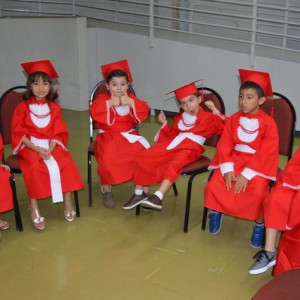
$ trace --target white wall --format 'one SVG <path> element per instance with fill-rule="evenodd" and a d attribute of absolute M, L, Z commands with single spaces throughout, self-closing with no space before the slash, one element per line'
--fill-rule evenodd
<path fill-rule="evenodd" d="M 26 85 L 26 77 L 22 70 L 20 63 L 30 61 L 45 59 L 50 59 L 53 63 L 60 77 L 58 81 L 59 98 L 59 102 L 63 108 L 78 110 L 83 110 L 87 109 L 88 82 L 87 59 L 87 31 L 85 18 L 4 18 L 0 20 L 0 67 L 1 71 L 0 90 L 1 95 L 6 90 L 16 85 Z"/>
<path fill-rule="evenodd" d="M 134 88 L 140 98 L 147 100 L 152 108 L 173 111 L 178 111 L 175 99 L 171 96 L 165 96 L 166 93 L 184 84 L 203 77 L 205 86 L 216 89 L 225 101 L 227 116 L 238 110 L 237 102 L 239 85 L 238 68 L 250 68 L 250 56 L 246 54 L 183 43 L 156 38 L 154 48 L 150 47 L 149 37 L 141 35 L 100 28 L 89 28 L 88 33 L 89 55 L 89 90 L 98 81 L 102 79 L 101 72 L 99 66 L 106 63 L 126 58 L 129 60 L 134 80 Z M 298 92 L 300 69 L 300 64 L 281 60 L 256 57 L 255 69 L 270 72 L 274 91 L 284 94 L 294 104 L 296 111 L 300 112 L 300 101 L 298 101 Z M 300 130 L 300 119 L 298 117 L 297 130 Z"/>

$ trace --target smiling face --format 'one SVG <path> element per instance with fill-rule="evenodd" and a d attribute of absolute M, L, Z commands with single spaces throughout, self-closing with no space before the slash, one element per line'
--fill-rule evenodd
<path fill-rule="evenodd" d="M 241 109 L 244 113 L 253 114 L 257 113 L 261 105 L 265 102 L 266 98 L 264 97 L 259 97 L 259 96 L 256 90 L 252 88 L 247 88 L 249 89 L 241 89 L 239 95 L 239 104 Z"/>
<path fill-rule="evenodd" d="M 113 96 L 118 97 L 125 95 L 129 85 L 126 77 L 124 76 L 117 77 L 115 76 L 111 78 L 108 84 L 106 84 L 107 88 Z"/>
<path fill-rule="evenodd" d="M 179 102 L 179 106 L 187 113 L 191 115 L 197 115 L 198 112 L 200 108 L 201 97 L 197 97 L 196 95 L 191 95 L 181 99 Z"/>
<path fill-rule="evenodd" d="M 49 93 L 51 88 L 51 84 L 50 82 L 45 80 L 41 77 L 36 77 L 35 81 L 31 83 L 31 89 L 32 93 L 37 100 L 42 100 L 46 98 Z"/>

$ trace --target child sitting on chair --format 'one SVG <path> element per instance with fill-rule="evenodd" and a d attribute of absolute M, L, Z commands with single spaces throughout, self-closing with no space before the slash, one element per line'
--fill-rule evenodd
<path fill-rule="evenodd" d="M 113 208 L 116 202 L 112 195 L 111 186 L 133 180 L 134 162 L 136 155 L 146 148 L 150 147 L 148 141 L 138 133 L 136 127 L 148 118 L 149 112 L 149 106 L 146 102 L 139 99 L 128 90 L 129 84 L 133 81 L 127 59 L 100 66 L 106 82 L 106 86 L 110 93 L 100 93 L 90 107 L 90 114 L 97 127 L 99 132 L 96 139 L 95 157 L 98 163 L 98 174 L 100 178 L 105 207 Z M 143 189 L 140 195 L 142 196 Z"/>
<path fill-rule="evenodd" d="M 211 101 L 208 105 L 213 113 L 207 112 L 199 106 L 202 100 L 201 93 L 196 86 L 195 81 L 173 91 L 176 97 L 182 111 L 173 118 L 173 125 L 169 125 L 165 115 L 162 111 L 158 116 L 158 121 L 163 124 L 155 138 L 155 144 L 148 149 L 140 153 L 136 158 L 135 165 L 136 164 L 134 181 L 137 186 L 136 189 L 142 191 L 142 187 L 147 187 L 154 184 L 160 183 L 158 190 L 153 194 L 144 195 L 140 198 L 136 192 L 127 203 L 122 206 L 127 210 L 135 207 L 140 204 L 159 210 L 162 210 L 162 200 L 165 194 L 176 180 L 185 166 L 198 160 L 205 150 L 204 145 L 205 140 L 215 134 L 221 135 L 224 125 L 224 116 L 220 114 Z"/>
<path fill-rule="evenodd" d="M 2 136 L 0 133 L 0 188 L 0 213 L 2 213 L 10 210 L 13 209 L 13 198 L 10 183 L 10 176 L 11 178 L 10 170 L 8 166 L 2 163 L 2 160 L 4 152 L 4 148 L 3 143 Z M 10 228 L 10 227 L 9 223 L 1 219 L 0 220 L 0 230 L 6 230 Z M 0 236 L 1 238 L 1 234 L 0 232 Z"/>
<path fill-rule="evenodd" d="M 204 202 L 206 207 L 211 209 L 209 216 L 209 229 L 211 234 L 217 234 L 221 228 L 223 214 L 228 214 L 241 218 L 251 220 L 255 220 L 251 240 L 251 247 L 261 247 L 263 242 L 264 232 L 263 217 L 263 202 L 269 191 L 269 186 L 270 180 L 276 180 L 276 174 L 278 166 L 279 148 L 279 141 L 277 127 L 275 120 L 261 110 L 260 106 L 265 102 L 266 96 L 273 96 L 269 73 L 252 70 L 239 69 L 240 79 L 242 83 L 239 90 L 239 103 L 241 110 L 230 117 L 226 121 L 223 133 L 217 146 L 217 150 L 209 168 L 214 170 L 213 175 L 206 185 Z"/>
<path fill-rule="evenodd" d="M 298 268 L 300 265 L 300 242 L 299 238 L 300 226 L 300 171 L 300 149 L 299 149 L 288 162 L 282 174 L 279 176 L 275 186 L 271 189 L 271 193 L 267 197 L 264 202 L 264 219 L 266 230 L 266 239 L 264 249 L 258 252 L 254 257 L 256 260 L 249 270 L 249 274 L 259 274 L 265 272 L 270 268 L 275 265 L 277 252 L 276 246 L 276 242 L 278 231 L 286 231 L 283 236 L 285 241 L 282 246 L 283 249 L 281 255 L 286 257 L 288 256 L 290 261 L 294 261 L 298 263 Z M 280 262 L 280 268 L 290 267 L 287 264 L 291 263 L 286 259 L 282 259 Z M 292 237 L 297 235 L 293 230 L 298 226 L 298 240 Z M 287 245 L 292 243 L 293 247 Z"/>
<path fill-rule="evenodd" d="M 70 222 L 74 220 L 76 214 L 73 208 L 71 194 L 72 191 L 83 189 L 84 185 L 78 169 L 70 153 L 66 148 L 69 136 L 67 127 L 62 117 L 61 108 L 55 101 L 58 96 L 57 92 L 53 88 L 51 80 L 59 77 L 50 60 L 41 60 L 21 64 L 27 75 L 27 90 L 24 96 L 24 101 L 19 103 L 14 112 L 12 120 L 12 141 L 13 153 L 19 155 L 20 159 L 20 164 L 30 202 L 30 212 L 33 226 L 37 229 L 42 230 L 46 227 L 45 219 L 41 215 L 38 206 L 38 200 L 52 196 L 52 202 L 65 202 L 64 218 Z"/>

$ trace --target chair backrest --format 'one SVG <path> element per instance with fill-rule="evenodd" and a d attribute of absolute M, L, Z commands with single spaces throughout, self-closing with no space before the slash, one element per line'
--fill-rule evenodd
<path fill-rule="evenodd" d="M 0 101 L 0 132 L 2 133 L 3 141 L 4 145 L 12 143 L 11 142 L 11 120 L 15 109 L 18 104 L 22 101 L 23 101 L 23 96 L 26 90 L 26 86 L 16 86 L 9 89 L 1 96 Z"/>
<path fill-rule="evenodd" d="M 93 88 L 89 98 L 89 104 L 90 106 L 95 99 L 96 99 L 99 94 L 104 93 L 110 94 L 109 90 L 107 89 L 105 80 L 102 80 L 93 87 L 95 88 Z M 93 140 L 93 131 L 96 127 L 90 115 L 89 121 L 90 123 L 90 142 L 94 141 Z M 128 88 L 133 95 L 136 95 L 134 90 L 132 86 L 130 84 Z"/>
<path fill-rule="evenodd" d="M 225 115 L 225 105 L 223 100 L 221 96 L 214 90 L 210 88 L 206 87 L 201 87 L 197 89 L 200 91 L 203 89 L 204 95 L 204 101 L 200 104 L 203 109 L 207 111 L 210 111 L 204 103 L 204 102 L 209 100 L 213 102 L 217 109 L 224 115 Z M 218 141 L 220 137 L 221 136 L 215 135 L 212 136 L 205 141 L 205 145 L 216 147 Z"/>
<path fill-rule="evenodd" d="M 269 97 L 261 107 L 261 109 L 274 118 L 278 128 L 279 138 L 279 154 L 282 155 L 287 156 L 287 159 L 290 159 L 293 153 L 294 137 L 295 133 L 296 117 L 296 113 L 293 105 L 286 97 L 279 93 L 274 92 L 274 97 Z"/>

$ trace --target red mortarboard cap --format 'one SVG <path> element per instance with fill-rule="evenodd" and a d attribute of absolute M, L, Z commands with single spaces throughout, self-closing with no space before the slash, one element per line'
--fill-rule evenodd
<path fill-rule="evenodd" d="M 49 75 L 50 78 L 59 78 L 59 77 L 53 65 L 50 60 L 40 60 L 38 61 L 26 62 L 21 64 L 21 65 L 26 73 L 28 75 L 29 75 L 35 72 L 43 72 Z"/>
<path fill-rule="evenodd" d="M 188 96 L 196 94 L 198 91 L 198 89 L 195 83 L 201 80 L 201 79 L 194 81 L 181 87 L 166 94 L 167 95 L 174 92 L 175 95 L 178 101 L 179 101 L 184 98 Z"/>
<path fill-rule="evenodd" d="M 262 88 L 264 92 L 264 96 L 273 96 L 273 92 L 272 87 L 270 75 L 268 72 L 265 72 L 253 70 L 239 69 L 240 80 L 242 84 L 243 83 L 247 81 L 251 81 L 256 83 L 257 84 Z"/>
<path fill-rule="evenodd" d="M 127 58 L 119 61 L 107 64 L 101 66 L 102 73 L 105 79 L 107 79 L 107 78 L 112 71 L 116 70 L 120 70 L 124 71 L 127 75 L 128 77 L 128 81 L 131 82 L 133 81 Z"/>

